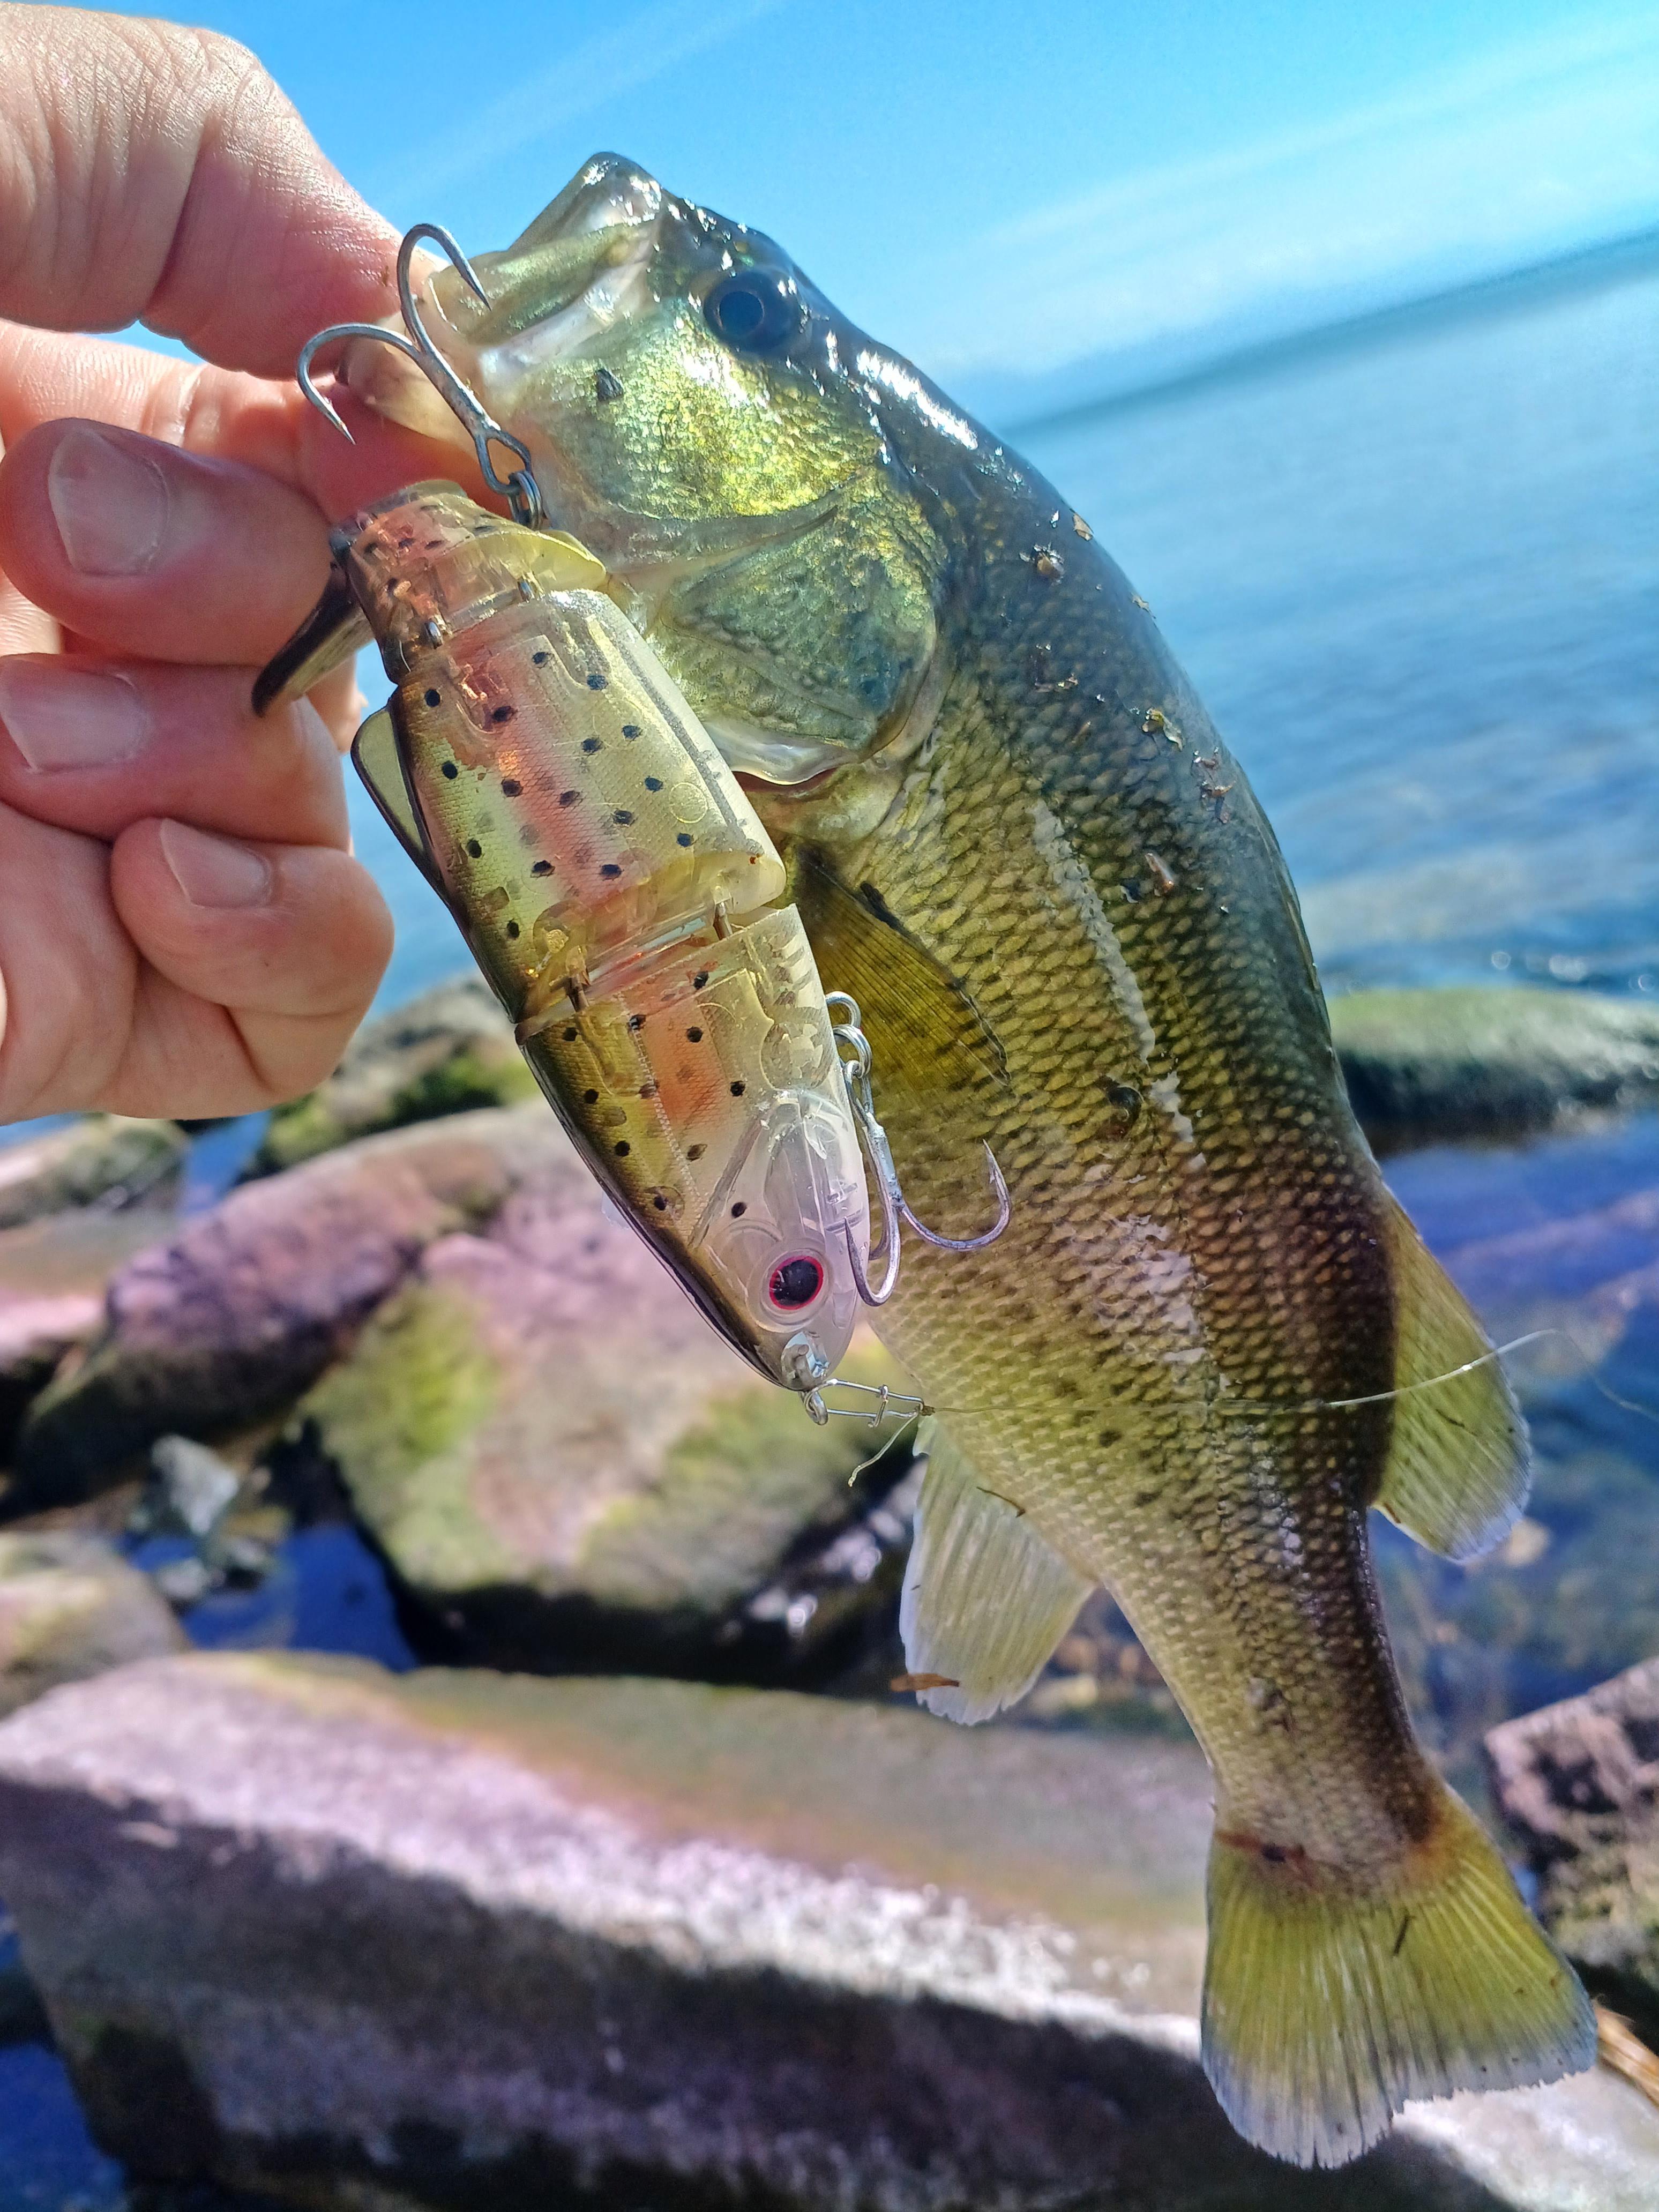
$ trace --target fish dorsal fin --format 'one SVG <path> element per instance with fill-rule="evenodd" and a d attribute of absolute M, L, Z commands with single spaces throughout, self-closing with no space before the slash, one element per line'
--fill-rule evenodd
<path fill-rule="evenodd" d="M 807 850 L 793 856 L 792 878 L 796 900 L 826 988 L 847 992 L 860 1006 L 884 1090 L 902 1083 L 923 1103 L 939 1091 L 981 1085 L 1006 1088 L 1006 1064 L 1001 1047 L 963 984 L 887 910 L 872 888 L 860 895 L 819 854 Z"/>
<path fill-rule="evenodd" d="M 1390 1198 L 1385 1208 L 1383 1228 L 1397 1303 L 1395 1383 L 1407 1392 L 1393 1401 L 1393 1435 L 1376 1505 L 1428 1548 L 1455 1559 L 1472 1558 L 1500 1540 L 1521 1515 L 1529 1486 L 1529 1449 L 1525 1425 L 1500 1362 L 1494 1357 L 1463 1373 L 1454 1372 L 1491 1352 L 1490 1342 L 1472 1310 L 1426 1248 L 1401 1207 Z"/>
<path fill-rule="evenodd" d="M 370 714 L 360 726 L 352 746 L 352 760 L 365 786 L 400 845 L 440 896 L 448 904 L 448 896 L 429 854 L 418 816 L 410 798 L 403 770 L 395 727 L 389 710 L 382 708 Z"/>
<path fill-rule="evenodd" d="M 921 1702 L 935 1713 L 967 1723 L 984 1720 L 1025 1694 L 1063 1637 L 1094 1583 L 1059 1555 L 1014 1504 L 985 1487 L 972 1464 L 935 1421 L 927 1446 L 928 1458 L 902 1598 L 901 1623 L 908 1668 L 913 1676 L 943 1676 L 948 1684 L 921 1691 Z"/>
<path fill-rule="evenodd" d="M 252 695 L 254 712 L 263 717 L 272 707 L 300 698 L 325 677 L 373 641 L 373 633 L 337 562 L 317 604 L 298 629 L 259 673 Z"/>

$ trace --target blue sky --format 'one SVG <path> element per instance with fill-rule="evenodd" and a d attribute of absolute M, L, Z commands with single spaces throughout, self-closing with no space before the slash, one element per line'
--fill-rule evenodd
<path fill-rule="evenodd" d="M 429 0 L 219 0 L 194 14 L 259 52 L 343 170 L 396 221 L 441 220 L 476 249 L 507 242 L 592 149 L 609 146 L 645 161 L 670 185 L 775 234 L 846 311 L 968 397 L 1104 353 L 1188 349 L 1310 323 L 1659 223 L 1659 4 L 1588 6 L 1535 0 L 585 0 L 490 10 Z"/>

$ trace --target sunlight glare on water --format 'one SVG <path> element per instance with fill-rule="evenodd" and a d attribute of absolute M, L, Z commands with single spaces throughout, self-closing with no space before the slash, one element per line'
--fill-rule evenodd
<path fill-rule="evenodd" d="M 1316 352 L 1267 373 L 1128 405 L 1024 439 L 1026 452 L 1083 511 L 1146 597 L 1266 805 L 1297 883 L 1327 982 L 1443 980 L 1531 968 L 1622 988 L 1659 963 L 1659 842 L 1650 834 L 1659 794 L 1659 529 L 1650 491 L 1659 475 L 1659 278 L 1650 273 L 1613 286 L 1462 317 L 1340 354 Z"/>

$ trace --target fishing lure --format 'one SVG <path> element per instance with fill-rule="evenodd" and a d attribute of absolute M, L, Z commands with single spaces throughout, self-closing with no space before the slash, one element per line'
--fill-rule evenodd
<path fill-rule="evenodd" d="M 908 1207 L 872 1098 L 869 1049 L 851 1000 L 830 1008 L 776 850 L 736 779 L 656 656 L 606 593 L 605 568 L 568 534 L 549 529 L 525 448 L 501 431 L 431 346 L 413 301 L 409 257 L 418 238 L 434 238 L 476 288 L 469 265 L 445 232 L 422 224 L 404 239 L 398 279 L 410 337 L 366 324 L 319 332 L 301 355 L 301 386 L 344 430 L 310 376 L 317 351 L 349 336 L 384 339 L 419 362 L 472 431 L 482 471 L 514 510 L 503 520 L 447 482 L 418 483 L 367 507 L 332 532 L 333 574 L 319 607 L 255 686 L 258 710 L 299 693 L 372 635 L 396 691 L 357 732 L 352 758 L 394 835 L 456 920 L 481 969 L 515 1022 L 517 1040 L 542 1089 L 603 1185 L 738 1351 L 827 1419 L 823 1396 L 864 1306 L 884 1303 L 897 1276 L 902 1221 L 935 1244 L 974 1249 L 927 1230 Z M 872 1255 L 864 1157 L 869 1157 L 884 1231 Z M 991 1159 L 996 1236 L 1008 1219 L 1006 1186 Z M 501 477 L 490 449 L 499 444 L 520 464 Z"/>

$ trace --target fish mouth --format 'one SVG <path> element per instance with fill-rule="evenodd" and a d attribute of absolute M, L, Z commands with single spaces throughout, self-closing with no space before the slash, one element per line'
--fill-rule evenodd
<path fill-rule="evenodd" d="M 640 306 L 665 204 L 663 187 L 649 173 L 616 155 L 601 155 L 590 161 L 537 221 L 505 252 L 479 255 L 473 262 L 489 301 L 481 307 L 455 270 L 441 270 L 430 290 L 444 329 L 434 335 L 465 374 L 471 369 L 507 408 L 526 373 L 541 363 L 580 353 Z"/>
<path fill-rule="evenodd" d="M 488 300 L 481 305 L 455 268 L 429 262 L 418 281 L 420 303 L 437 347 L 466 382 L 489 393 L 493 412 L 510 416 L 525 380 L 540 364 L 580 354 L 641 306 L 666 198 L 656 178 L 622 156 L 605 153 L 590 160 L 529 228 L 507 249 L 471 258 Z M 352 392 L 382 416 L 444 443 L 471 450 L 471 435 L 424 375 L 404 356 L 389 348 L 359 340 L 341 362 L 343 378 Z"/>

